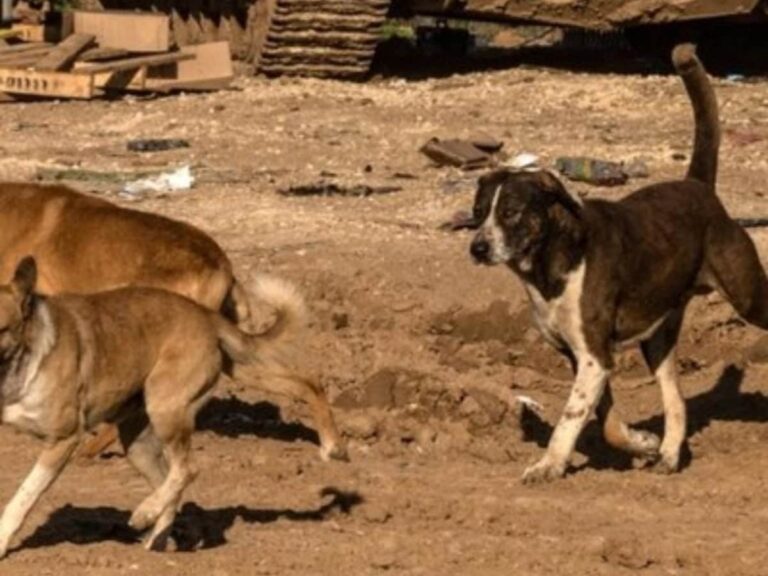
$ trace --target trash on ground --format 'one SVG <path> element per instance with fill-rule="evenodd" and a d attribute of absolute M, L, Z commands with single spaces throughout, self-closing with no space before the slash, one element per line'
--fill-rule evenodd
<path fill-rule="evenodd" d="M 140 152 L 151 152 L 164 151 L 182 148 L 189 148 L 190 145 L 188 141 L 181 139 L 176 139 L 165 138 L 161 139 L 137 139 L 128 141 L 127 148 L 129 151 Z"/>
<path fill-rule="evenodd" d="M 217 90 L 227 88 L 235 76 L 228 42 L 212 42 L 172 50 L 170 38 L 170 19 L 166 14 L 111 11 L 90 12 L 74 11 L 72 31 L 66 33 L 58 32 L 62 39 L 59 43 L 51 42 L 49 32 L 34 37 L 35 41 L 22 40 L 31 35 L 13 35 L 0 48 L 0 93 L 41 97 L 89 99 L 113 92 L 163 93 L 172 91 Z"/>
<path fill-rule="evenodd" d="M 636 158 L 624 163 L 623 168 L 626 175 L 630 178 L 646 178 L 650 176 L 650 169 L 645 161 Z"/>
<path fill-rule="evenodd" d="M 539 166 L 539 158 L 537 155 L 530 153 L 520 153 L 511 159 L 504 162 L 502 166 L 518 170 L 535 169 Z"/>
<path fill-rule="evenodd" d="M 132 182 L 140 179 L 152 177 L 157 175 L 159 171 L 104 171 L 76 168 L 61 168 L 39 167 L 36 172 L 36 179 L 42 181 L 64 181 L 87 182 L 97 184 L 119 184 Z"/>
<path fill-rule="evenodd" d="M 324 181 L 314 183 L 290 186 L 289 188 L 283 188 L 278 190 L 279 193 L 286 196 L 343 196 L 360 197 L 397 192 L 403 189 L 399 186 L 386 186 L 388 185 L 375 186 L 364 184 L 355 184 L 347 185 L 334 182 Z"/>
<path fill-rule="evenodd" d="M 194 185 L 195 179 L 192 174 L 190 166 L 186 165 L 174 170 L 143 178 L 128 183 L 123 186 L 122 192 L 130 196 L 136 196 L 148 192 L 160 193 L 165 192 L 189 190 Z"/>
<path fill-rule="evenodd" d="M 474 229 L 478 227 L 478 223 L 471 211 L 467 210 L 459 210 L 453 214 L 450 220 L 440 225 L 438 229 L 452 232 L 466 229 Z"/>
<path fill-rule="evenodd" d="M 556 160 L 555 165 L 556 169 L 564 176 L 570 180 L 584 182 L 599 186 L 615 186 L 624 184 L 628 181 L 628 176 L 624 170 L 624 166 L 620 163 L 583 157 L 561 157 Z"/>
<path fill-rule="evenodd" d="M 497 161 L 494 155 L 481 149 L 470 141 L 457 139 L 443 140 L 433 138 L 421 147 L 420 151 L 438 166 L 454 166 L 466 170 L 478 169 L 494 165 Z"/>

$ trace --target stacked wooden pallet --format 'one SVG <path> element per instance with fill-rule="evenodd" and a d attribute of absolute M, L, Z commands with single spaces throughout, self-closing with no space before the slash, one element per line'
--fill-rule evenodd
<path fill-rule="evenodd" d="M 180 50 L 172 49 L 168 17 L 164 15 L 115 12 L 74 12 L 69 32 L 61 43 L 6 41 L 0 48 L 0 91 L 13 95 L 26 95 L 46 97 L 88 99 L 102 95 L 108 91 L 165 92 L 175 90 L 212 90 L 225 88 L 234 77 L 229 47 L 225 41 L 186 47 Z"/>

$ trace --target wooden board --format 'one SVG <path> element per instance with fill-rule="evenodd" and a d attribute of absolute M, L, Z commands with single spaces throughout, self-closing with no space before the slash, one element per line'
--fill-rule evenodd
<path fill-rule="evenodd" d="M 23 52 L 27 52 L 37 50 L 44 48 L 50 49 L 53 45 L 46 43 L 22 43 L 24 44 L 9 45 L 0 47 L 0 57 L 10 54 L 15 54 Z"/>
<path fill-rule="evenodd" d="M 171 49 L 169 17 L 165 14 L 151 13 L 142 13 L 123 11 L 83 11 L 77 10 L 72 13 L 74 33 L 90 34 L 94 35 L 99 46 L 104 47 L 128 50 L 132 52 L 162 52 Z"/>
<path fill-rule="evenodd" d="M 12 94 L 20 94 L 51 97 L 86 99 L 91 98 L 95 95 L 93 77 L 86 75 L 76 75 L 68 73 L 54 72 L 42 72 L 27 70 L 20 70 L 0 68 L 0 91 Z"/>
<path fill-rule="evenodd" d="M 66 69 L 76 60 L 77 56 L 91 45 L 95 38 L 92 34 L 73 34 L 55 47 L 44 57 L 34 65 L 35 70 L 42 71 L 60 71 Z"/>
<path fill-rule="evenodd" d="M 83 64 L 76 67 L 73 72 L 77 74 L 97 74 L 105 72 L 116 72 L 169 64 L 185 60 L 194 59 L 194 55 L 182 52 L 175 52 L 156 55 L 122 59 L 98 64 Z"/>
<path fill-rule="evenodd" d="M 133 91 L 144 91 L 167 92 L 176 90 L 199 91 L 207 91 L 223 89 L 230 85 L 234 74 L 228 42 L 215 42 L 211 43 L 184 47 L 180 52 L 191 58 L 167 65 L 149 68 L 144 75 L 135 70 L 115 73 L 108 72 L 97 74 L 95 78 L 95 86 L 100 87 Z"/>
<path fill-rule="evenodd" d="M 125 58 L 131 56 L 131 53 L 125 50 L 120 49 L 93 47 L 80 54 L 77 59 L 80 62 L 98 62 L 108 60 L 113 60 L 119 58 Z"/>

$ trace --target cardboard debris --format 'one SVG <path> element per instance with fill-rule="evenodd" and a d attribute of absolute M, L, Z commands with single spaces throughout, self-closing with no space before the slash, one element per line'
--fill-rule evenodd
<path fill-rule="evenodd" d="M 0 45 L 0 94 L 88 99 L 102 95 L 108 91 L 165 92 L 177 90 L 204 91 L 224 89 L 233 81 L 234 74 L 228 42 L 215 42 L 170 50 L 170 25 L 167 15 L 109 11 L 101 12 L 74 11 L 72 32 L 59 44 L 19 41 L 11 36 L 7 43 Z"/>

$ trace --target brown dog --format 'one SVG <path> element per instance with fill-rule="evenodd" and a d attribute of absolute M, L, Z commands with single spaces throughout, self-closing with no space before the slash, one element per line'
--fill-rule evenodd
<path fill-rule="evenodd" d="M 80 194 L 66 187 L 3 183 L 0 187 L 0 283 L 9 281 L 18 262 L 28 254 L 36 258 L 39 270 L 38 290 L 42 294 L 76 293 L 87 294 L 128 286 L 138 286 L 160 288 L 185 296 L 241 325 L 247 321 L 251 315 L 249 296 L 233 275 L 231 263 L 220 247 L 207 235 L 192 226 L 160 216 L 118 207 L 108 202 Z M 312 408 L 321 443 L 321 456 L 344 458 L 345 453 L 324 393 L 318 385 L 307 379 L 265 383 L 270 391 L 299 398 L 309 403 Z M 116 434 L 112 428 L 112 433 L 103 434 L 83 451 L 93 456 L 111 442 Z"/>
<path fill-rule="evenodd" d="M 141 530 L 154 526 L 146 547 L 162 547 L 185 488 L 195 476 L 190 463 L 190 438 L 198 411 L 209 398 L 222 371 L 224 359 L 249 368 L 261 380 L 295 380 L 279 358 L 296 351 L 290 349 L 305 322 L 304 304 L 294 290 L 275 280 L 257 283 L 255 294 L 277 310 L 278 320 L 266 333 L 249 336 L 220 315 L 184 297 L 162 290 L 147 288 L 126 288 L 85 296 L 64 295 L 44 298 L 35 292 L 36 268 L 34 260 L 28 257 L 21 262 L 10 285 L 0 287 L 0 402 L 3 422 L 44 440 L 46 446 L 34 467 L 4 511 L 0 523 L 0 558 L 6 554 L 10 541 L 37 500 L 62 471 L 83 433 L 102 421 L 116 423 L 130 462 L 147 480 L 155 491 L 138 506 L 130 520 L 131 527 Z"/>
<path fill-rule="evenodd" d="M 683 79 L 694 109 L 696 124 L 694 151 L 687 179 L 648 186 L 617 202 L 593 200 L 583 202 L 568 193 L 555 176 L 545 171 L 498 171 L 481 178 L 473 210 L 479 231 L 472 243 L 471 253 L 479 263 L 508 265 L 523 282 L 533 306 L 535 319 L 546 338 L 573 361 L 577 379 L 543 458 L 524 472 L 524 482 L 546 481 L 562 476 L 580 431 L 608 388 L 614 346 L 639 341 L 646 361 L 661 387 L 665 417 L 665 433 L 658 452 L 657 470 L 668 473 L 678 469 L 680 451 L 686 429 L 685 403 L 678 389 L 675 348 L 686 304 L 695 293 L 717 289 L 748 322 L 768 329 L 768 282 L 751 239 L 741 227 L 729 217 L 715 193 L 719 134 L 719 121 L 715 95 L 692 45 L 677 46 L 673 54 L 673 63 Z M 639 453 L 651 451 L 658 443 L 654 438 L 618 427 L 619 444 Z"/>

